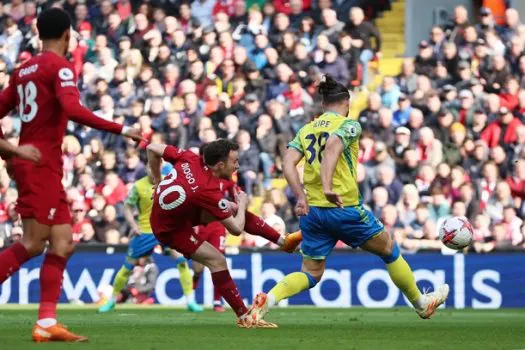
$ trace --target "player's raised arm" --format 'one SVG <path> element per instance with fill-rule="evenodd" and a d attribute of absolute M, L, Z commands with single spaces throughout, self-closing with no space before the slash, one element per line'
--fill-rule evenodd
<path fill-rule="evenodd" d="M 328 138 L 325 148 L 324 154 L 321 165 L 321 180 L 324 194 L 329 201 L 335 204 L 339 207 L 343 207 L 343 203 L 339 195 L 332 190 L 332 185 L 334 173 L 339 159 L 344 149 L 343 143 L 339 137 L 335 135 L 333 135 Z"/>
<path fill-rule="evenodd" d="M 116 134 L 121 134 L 136 141 L 142 141 L 142 136 L 139 130 L 102 119 L 80 104 L 80 94 L 78 90 L 76 80 L 71 65 L 66 62 L 60 62 L 60 65 L 54 77 L 54 87 L 59 102 L 61 106 L 70 119 L 76 122 L 93 128 L 99 130 L 110 132 Z"/>
<path fill-rule="evenodd" d="M 147 148 L 148 168 L 151 174 L 153 184 L 156 185 L 161 181 L 161 170 L 162 158 L 164 153 L 168 146 L 164 144 L 148 144 Z"/>
<path fill-rule="evenodd" d="M 140 131 L 136 129 L 124 126 L 113 122 L 107 121 L 97 116 L 80 104 L 79 98 L 73 94 L 61 94 L 58 98 L 63 109 L 69 117 L 72 120 L 76 122 L 93 128 L 99 130 L 110 132 L 116 134 L 121 134 L 126 137 L 128 137 L 136 141 L 140 141 L 143 139 Z"/>

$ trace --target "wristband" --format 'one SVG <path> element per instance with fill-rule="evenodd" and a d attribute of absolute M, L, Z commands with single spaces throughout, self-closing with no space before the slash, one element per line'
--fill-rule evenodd
<path fill-rule="evenodd" d="M 128 134 L 127 133 L 130 129 L 130 127 L 124 125 L 122 128 L 121 132 L 121 136 L 122 135 Z"/>

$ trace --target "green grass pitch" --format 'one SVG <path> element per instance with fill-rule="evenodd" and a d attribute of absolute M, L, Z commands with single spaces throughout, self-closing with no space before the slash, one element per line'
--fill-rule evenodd
<path fill-rule="evenodd" d="M 60 306 L 59 320 L 77 333 L 91 337 L 88 344 L 33 344 L 30 339 L 30 332 L 36 316 L 36 306 L 0 306 L 0 349 L 57 349 L 77 347 L 81 349 L 124 349 L 128 350 L 192 349 L 235 350 L 272 349 L 313 349 L 317 350 L 356 349 L 525 349 L 525 310 L 511 309 L 493 310 L 460 310 L 442 309 L 430 320 L 421 320 L 409 308 L 391 309 L 366 309 L 360 308 L 338 309 L 305 308 L 297 307 L 275 309 L 266 318 L 281 325 L 279 329 L 237 329 L 232 311 L 219 315 L 209 310 L 201 314 L 192 314 L 184 310 L 157 306 L 149 307 L 124 306 L 109 314 L 97 314 L 93 307 L 71 306 Z"/>

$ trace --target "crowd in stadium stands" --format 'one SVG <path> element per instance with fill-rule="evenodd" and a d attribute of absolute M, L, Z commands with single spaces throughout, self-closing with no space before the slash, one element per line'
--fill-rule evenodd
<path fill-rule="evenodd" d="M 339 81 L 368 95 L 368 107 L 358 115 L 363 128 L 358 179 L 364 203 L 372 209 L 407 252 L 441 248 L 436 229 L 447 215 L 466 215 L 475 227 L 475 250 L 480 252 L 524 246 L 525 229 L 521 219 L 525 211 L 525 160 L 525 119 L 525 30 L 516 11 L 507 10 L 505 26 L 495 26 L 490 10 L 482 9 L 477 20 L 462 7 L 456 8 L 449 26 L 431 28 L 429 40 L 421 41 L 416 59 L 405 59 L 400 76 L 384 78 L 379 89 L 368 93 L 368 62 L 381 56 L 381 37 L 372 19 L 390 6 L 390 0 L 222 0 L 94 1 L 66 0 L 61 2 L 12 0 L 7 4 L 0 3 L 0 87 L 5 87 L 13 69 L 39 52 L 35 21 L 40 8 L 59 5 L 73 17 L 75 33 L 70 50 L 78 78 L 83 103 L 102 118 L 140 127 L 148 141 L 194 149 L 220 136 L 236 140 L 241 145 L 238 182 L 250 196 L 264 196 L 260 214 L 282 233 L 296 229 L 298 220 L 293 214 L 294 198 L 291 191 L 272 188 L 272 178 L 280 177 L 283 151 L 298 129 L 321 112 L 315 85 L 322 73 L 330 73 Z M 80 243 L 128 243 L 129 227 L 123 218 L 123 204 L 131 183 L 145 175 L 145 143 L 135 146 L 122 138 L 70 123 L 64 143 L 64 179 L 73 214 L 74 240 Z M 18 194 L 4 167 L 0 173 L 0 238 L 4 246 L 23 235 L 14 206 Z M 15 143 L 21 124 L 16 114 L 0 120 L 5 136 Z M 266 243 L 247 237 L 243 244 L 261 246 Z"/>

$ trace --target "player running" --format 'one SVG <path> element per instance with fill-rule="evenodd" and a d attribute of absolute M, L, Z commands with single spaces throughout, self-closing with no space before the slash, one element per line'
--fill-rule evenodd
<path fill-rule="evenodd" d="M 324 272 L 326 259 L 339 239 L 352 247 L 358 247 L 375 254 L 382 258 L 392 280 L 413 305 L 418 315 L 425 319 L 431 317 L 448 296 L 449 288 L 446 283 L 432 293 L 421 295 L 410 267 L 401 255 L 398 247 L 380 221 L 362 205 L 356 178 L 358 151 L 361 127 L 358 122 L 346 118 L 349 112 L 350 94 L 348 90 L 328 75 L 325 75 L 319 86 L 319 92 L 323 99 L 324 113 L 317 119 L 303 126 L 289 146 L 284 159 L 284 174 L 298 199 L 295 211 L 300 217 L 300 227 L 303 235 L 302 250 L 303 255 L 302 272 L 294 272 L 284 277 L 268 294 L 262 293 L 257 295 L 252 306 L 251 315 L 255 320 L 260 320 L 278 302 L 315 286 L 321 279 Z M 302 188 L 296 166 L 305 157 L 304 186 L 306 190 L 306 197 Z"/>
<path fill-rule="evenodd" d="M 148 175 L 136 181 L 133 185 L 125 204 L 124 211 L 125 217 L 131 227 L 133 236 L 129 244 L 126 261 L 122 266 L 115 277 L 113 285 L 113 294 L 111 298 L 97 310 L 104 314 L 115 309 L 117 298 L 120 292 L 125 286 L 132 272 L 134 267 L 138 264 L 139 258 L 149 256 L 153 253 L 154 248 L 160 244 L 153 234 L 150 223 L 150 218 L 153 201 L 153 185 L 151 173 L 148 172 Z M 187 261 L 182 254 L 170 249 L 166 249 L 166 253 L 172 255 L 179 271 L 180 278 L 180 282 L 187 304 L 188 310 L 194 312 L 202 312 L 203 308 L 195 302 L 192 277 Z M 171 164 L 165 164 L 162 168 L 161 176 L 166 176 L 172 169 Z M 138 219 L 136 223 L 133 213 L 134 208 L 138 208 Z"/>
<path fill-rule="evenodd" d="M 64 58 L 68 50 L 70 36 L 71 20 L 66 12 L 57 7 L 41 12 L 37 20 L 37 26 L 42 45 L 42 53 L 34 57 L 13 71 L 8 87 L 0 94 L 0 117 L 3 117 L 16 107 L 22 122 L 20 140 L 20 146 L 32 144 L 41 152 L 41 158 L 38 163 L 18 158 L 12 159 L 12 169 L 19 193 L 16 209 L 22 218 L 24 234 L 20 242 L 14 244 L 0 254 L 0 284 L 19 270 L 20 266 L 30 259 L 42 253 L 49 241 L 49 245 L 40 272 L 40 303 L 37 322 L 33 329 L 32 338 L 37 342 L 60 341 L 80 342 L 88 339 L 72 333 L 56 321 L 56 311 L 61 289 L 63 275 L 68 258 L 73 252 L 71 217 L 64 189 L 61 182 L 63 176 L 61 147 L 67 123 L 71 120 L 97 129 L 126 136 L 136 140 L 141 140 L 140 131 L 100 119 L 81 105 L 73 65 Z"/>
<path fill-rule="evenodd" d="M 202 264 L 210 269 L 214 285 L 220 294 L 232 308 L 238 317 L 237 325 L 246 328 L 253 327 L 272 328 L 276 326 L 263 320 L 256 320 L 252 317 L 248 317 L 248 311 L 229 272 L 224 255 L 194 232 L 193 227 L 219 220 L 231 234 L 240 235 L 245 228 L 245 214 L 248 198 L 244 192 L 235 193 L 238 208 L 235 217 L 230 209 L 230 202 L 224 199 L 224 180 L 229 180 L 238 167 L 238 145 L 228 140 L 221 139 L 210 143 L 204 148 L 203 157 L 172 146 L 153 144 L 148 145 L 148 164 L 154 179 L 154 184 L 158 184 L 155 191 L 152 213 L 150 220 L 154 234 L 161 243 L 182 253 L 187 257 Z M 162 159 L 174 165 L 173 170 L 164 180 L 160 181 L 160 167 Z"/>

